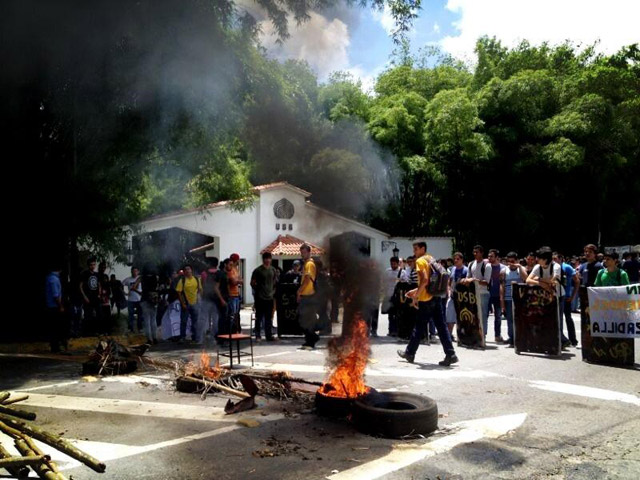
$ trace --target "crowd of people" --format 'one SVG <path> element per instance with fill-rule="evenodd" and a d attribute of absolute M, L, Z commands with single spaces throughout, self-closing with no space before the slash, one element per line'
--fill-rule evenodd
<path fill-rule="evenodd" d="M 562 348 L 578 345 L 575 326 L 571 315 L 579 309 L 578 287 L 617 286 L 640 282 L 640 263 L 637 252 L 624 253 L 621 263 L 618 252 L 600 253 L 595 245 L 589 244 L 584 247 L 582 256 L 568 257 L 545 246 L 521 259 L 516 252 L 509 252 L 503 259 L 497 249 L 490 249 L 486 257 L 484 248 L 479 244 L 473 247 L 473 260 L 466 265 L 463 253 L 457 252 L 450 258 L 437 260 L 427 254 L 425 242 L 418 242 L 413 245 L 415 255 L 403 261 L 396 257 L 392 257 L 385 278 L 386 290 L 383 305 L 389 314 L 389 336 L 398 336 L 398 315 L 404 297 L 410 298 L 417 311 L 407 348 L 398 351 L 399 356 L 413 363 L 420 342 L 426 337 L 427 342 L 434 340 L 437 333 L 446 356 L 440 364 L 446 366 L 458 361 L 452 343 L 454 339 L 453 332 L 457 319 L 453 297 L 457 284 L 474 284 L 479 316 L 485 339 L 489 329 L 488 320 L 491 309 L 494 315 L 494 338 L 496 343 L 514 347 L 512 288 L 513 282 L 539 286 L 556 295 L 568 336 L 561 334 Z M 448 287 L 438 292 L 428 286 L 438 277 L 436 272 L 437 263 L 446 272 Z M 502 319 L 504 315 L 507 325 L 507 339 L 502 338 Z M 404 288 L 403 282 L 408 282 L 411 289 Z"/>
<path fill-rule="evenodd" d="M 420 342 L 431 342 L 438 336 L 446 354 L 443 365 L 457 362 L 453 345 L 456 314 L 452 296 L 457 284 L 475 283 L 484 335 L 488 330 L 489 311 L 493 310 L 495 342 L 513 346 L 512 282 L 524 282 L 554 291 L 560 300 L 568 334 L 563 340 L 563 347 L 578 344 L 571 314 L 579 308 L 577 294 L 579 285 L 612 285 L 638 282 L 640 264 L 636 253 L 626 254 L 620 269 L 617 253 L 599 254 L 595 245 L 586 245 L 583 256 L 566 259 L 562 254 L 545 247 L 521 259 L 514 251 L 502 258 L 497 250 L 490 249 L 486 259 L 483 247 L 477 244 L 473 250 L 473 260 L 467 264 L 462 253 L 457 252 L 450 258 L 437 260 L 428 255 L 426 243 L 419 242 L 414 245 L 414 255 L 403 259 L 393 256 L 386 271 L 380 272 L 370 260 L 361 266 L 370 272 L 364 277 L 367 303 L 362 309 L 371 336 L 377 336 L 378 313 L 388 314 L 389 336 L 409 338 L 409 347 L 400 355 L 412 362 Z M 234 253 L 220 263 L 216 257 L 206 258 L 207 266 L 197 273 L 189 263 L 169 275 L 159 276 L 152 266 L 132 267 L 130 276 L 120 281 L 115 276 L 106 274 L 107 264 L 90 257 L 77 283 L 61 281 L 61 268 L 52 268 L 46 280 L 46 303 L 52 351 L 65 350 L 68 336 L 111 334 L 121 311 L 127 309 L 129 333 L 144 333 L 149 343 L 156 344 L 160 339 L 201 344 L 208 338 L 215 343 L 218 335 L 240 331 L 240 312 L 243 281 L 239 267 L 240 256 Z M 251 273 L 250 286 L 253 292 L 255 315 L 254 335 L 256 340 L 276 341 L 273 319 L 276 308 L 276 291 L 280 284 L 294 285 L 299 325 L 304 334 L 303 349 L 313 349 L 323 333 L 331 333 L 331 324 L 338 322 L 339 308 L 348 289 L 334 265 L 328 270 L 319 259 L 312 258 L 310 245 L 300 247 L 300 259 L 293 261 L 292 268 L 285 272 L 273 265 L 271 253 L 262 254 L 262 264 Z M 414 306 L 408 331 L 401 319 L 401 307 L 408 302 Z M 447 272 L 447 284 L 438 290 L 429 282 L 437 271 Z M 501 330 L 503 314 L 507 323 L 507 339 L 502 339 Z"/>

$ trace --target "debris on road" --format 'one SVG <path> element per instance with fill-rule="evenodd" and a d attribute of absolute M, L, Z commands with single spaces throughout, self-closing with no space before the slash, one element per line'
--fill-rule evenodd
<path fill-rule="evenodd" d="M 131 373 L 137 369 L 139 360 L 150 347 L 146 344 L 129 346 L 129 347 L 123 345 L 111 338 L 100 339 L 94 351 L 89 356 L 89 360 L 83 363 L 82 375 L 117 375 Z"/>
<path fill-rule="evenodd" d="M 29 474 L 29 467 L 41 478 L 52 480 L 63 480 L 67 479 L 58 470 L 57 465 L 35 444 L 34 439 L 42 442 L 83 463 L 97 472 L 102 473 L 106 470 L 106 465 L 98 460 L 79 449 L 66 440 L 57 435 L 15 419 L 14 417 L 30 420 L 36 420 L 36 414 L 8 406 L 28 399 L 28 395 L 22 395 L 11 398 L 10 392 L 0 392 L 0 432 L 14 440 L 14 446 L 19 455 L 13 454 L 0 445 L 0 467 L 16 478 L 27 478 Z"/>

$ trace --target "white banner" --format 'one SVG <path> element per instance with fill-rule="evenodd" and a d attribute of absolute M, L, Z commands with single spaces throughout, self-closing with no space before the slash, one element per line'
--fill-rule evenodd
<path fill-rule="evenodd" d="M 617 287 L 588 287 L 589 311 L 591 326 L 591 336 L 596 337 L 625 338 L 640 338 L 640 283 Z"/>

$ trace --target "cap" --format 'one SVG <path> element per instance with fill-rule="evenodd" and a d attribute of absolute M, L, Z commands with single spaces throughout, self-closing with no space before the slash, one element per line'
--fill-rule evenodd
<path fill-rule="evenodd" d="M 237 262 L 240 258 L 239 254 L 235 253 L 233 253 L 230 255 L 230 259 L 235 262 L 236 260 Z"/>
<path fill-rule="evenodd" d="M 296 260 L 292 263 L 295 265 L 299 265 L 301 264 L 300 260 Z"/>

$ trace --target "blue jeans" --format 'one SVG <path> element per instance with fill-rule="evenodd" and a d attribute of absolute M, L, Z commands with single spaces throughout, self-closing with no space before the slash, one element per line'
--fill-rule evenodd
<path fill-rule="evenodd" d="M 495 337 L 501 337 L 501 325 L 502 309 L 500 303 L 500 297 L 489 297 L 489 304 L 493 306 L 494 316 L 494 329 Z"/>
<path fill-rule="evenodd" d="M 156 319 L 157 309 L 157 305 L 145 301 L 140 303 L 141 307 L 145 334 L 148 340 L 156 341 L 157 339 L 156 335 L 157 327 Z"/>
<path fill-rule="evenodd" d="M 487 332 L 488 328 L 488 320 L 490 304 L 490 299 L 489 295 L 476 295 L 476 298 L 480 301 L 479 309 L 478 313 L 481 318 L 483 329 L 484 336 L 486 337 Z"/>
<path fill-rule="evenodd" d="M 255 301 L 255 307 L 256 317 L 254 329 L 255 336 L 257 339 L 261 338 L 261 331 L 263 324 L 264 326 L 265 337 L 268 339 L 273 338 L 272 327 L 274 299 L 267 300 L 256 298 Z"/>
<path fill-rule="evenodd" d="M 513 306 L 512 299 L 505 299 L 505 315 L 507 320 L 508 336 L 508 343 L 512 344 L 514 343 L 513 330 Z"/>
<path fill-rule="evenodd" d="M 187 305 L 187 308 L 182 307 L 181 315 L 180 336 L 182 339 L 186 338 L 186 330 L 188 318 L 191 317 L 191 337 L 193 341 L 199 341 L 198 337 L 197 328 L 198 324 L 199 304 L 193 305 Z"/>
<path fill-rule="evenodd" d="M 560 314 L 560 328 L 562 335 L 562 342 L 570 341 L 574 346 L 578 343 L 576 335 L 575 325 L 571 315 L 572 311 L 572 304 L 566 301 L 566 295 L 558 298 L 560 305 L 559 316 Z M 562 331 L 562 316 L 564 316 L 565 321 L 569 338 L 567 338 Z"/>
<path fill-rule="evenodd" d="M 409 355 L 414 356 L 418 349 L 420 342 L 424 335 L 430 321 L 434 322 L 441 344 L 446 355 L 456 355 L 454 350 L 450 334 L 443 317 L 440 298 L 437 297 L 427 302 L 419 302 L 416 324 L 413 330 L 405 352 Z"/>

